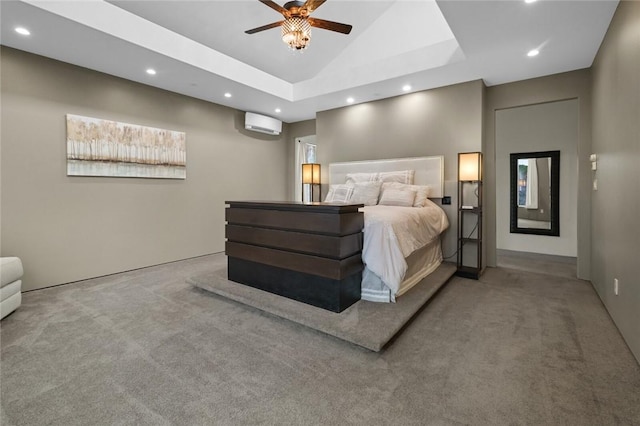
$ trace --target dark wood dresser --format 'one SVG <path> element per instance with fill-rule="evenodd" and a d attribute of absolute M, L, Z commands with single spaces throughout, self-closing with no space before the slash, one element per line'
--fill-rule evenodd
<path fill-rule="evenodd" d="M 228 259 L 228 279 L 240 283 L 339 313 L 360 299 L 362 272 L 364 268 L 361 257 L 364 221 L 363 213 L 358 211 L 362 204 L 344 205 L 316 203 L 244 201 L 227 201 L 226 218 L 226 252 Z"/>

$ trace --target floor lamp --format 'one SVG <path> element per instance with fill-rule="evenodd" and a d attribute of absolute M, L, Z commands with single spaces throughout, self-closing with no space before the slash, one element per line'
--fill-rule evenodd
<path fill-rule="evenodd" d="M 483 206 L 482 185 L 483 181 L 482 170 L 482 153 L 478 152 L 458 153 L 458 214 L 457 275 L 469 278 L 478 279 L 483 272 L 482 257 L 482 222 Z"/>
<path fill-rule="evenodd" d="M 321 165 L 317 163 L 303 163 L 302 166 L 302 201 L 305 202 L 304 196 L 305 190 L 305 185 L 309 185 L 310 190 L 309 192 L 310 198 L 307 202 L 321 201 L 321 197 L 320 174 Z M 318 198 L 314 197 L 314 193 L 317 186 L 318 190 Z"/>

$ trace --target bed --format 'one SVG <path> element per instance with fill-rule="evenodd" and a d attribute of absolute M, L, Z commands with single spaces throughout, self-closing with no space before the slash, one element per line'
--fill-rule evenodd
<path fill-rule="evenodd" d="M 362 275 L 361 299 L 378 302 L 395 302 L 396 298 L 404 294 L 443 263 L 440 236 L 448 228 L 449 223 L 445 213 L 432 199 L 442 198 L 444 191 L 443 156 L 335 163 L 329 165 L 330 187 L 326 202 L 364 202 L 364 239 L 362 257 L 365 268 Z"/>

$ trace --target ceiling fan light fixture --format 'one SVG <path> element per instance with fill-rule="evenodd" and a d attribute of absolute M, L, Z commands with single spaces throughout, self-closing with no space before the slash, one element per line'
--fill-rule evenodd
<path fill-rule="evenodd" d="M 282 24 L 282 41 L 294 50 L 301 50 L 306 48 L 311 39 L 311 26 L 309 22 L 306 18 L 298 17 L 291 17 L 286 19 Z"/>

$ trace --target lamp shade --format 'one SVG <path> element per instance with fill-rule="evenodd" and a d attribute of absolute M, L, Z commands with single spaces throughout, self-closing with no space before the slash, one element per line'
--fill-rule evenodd
<path fill-rule="evenodd" d="M 458 177 L 459 181 L 478 181 L 482 180 L 482 153 L 478 152 L 472 152 L 468 153 L 458 153 Z"/>
<path fill-rule="evenodd" d="M 320 164 L 316 163 L 303 163 L 302 166 L 302 184 L 320 184 Z"/>

